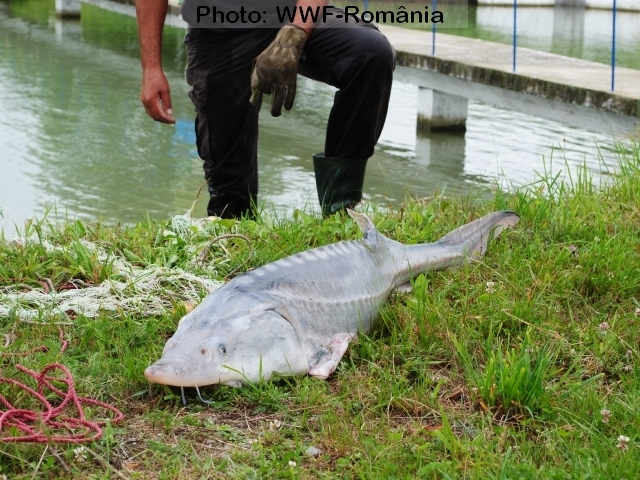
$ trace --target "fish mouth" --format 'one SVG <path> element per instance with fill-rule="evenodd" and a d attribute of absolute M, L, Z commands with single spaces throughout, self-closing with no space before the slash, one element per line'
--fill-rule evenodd
<path fill-rule="evenodd" d="M 206 374 L 204 365 L 177 366 L 176 362 L 161 359 L 145 369 L 144 374 L 147 380 L 153 383 L 181 387 L 197 387 L 218 384 L 229 385 L 236 386 L 237 380 L 229 375 L 216 375 Z"/>

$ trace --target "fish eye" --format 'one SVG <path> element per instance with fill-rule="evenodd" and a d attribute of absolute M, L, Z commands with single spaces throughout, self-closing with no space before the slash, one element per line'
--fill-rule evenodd
<path fill-rule="evenodd" d="M 219 350 L 222 355 L 227 355 L 227 349 L 224 345 L 220 345 Z"/>

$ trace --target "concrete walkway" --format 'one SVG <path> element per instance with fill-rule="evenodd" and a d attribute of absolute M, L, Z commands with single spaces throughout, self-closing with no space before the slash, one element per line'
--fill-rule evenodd
<path fill-rule="evenodd" d="M 615 92 L 611 93 L 611 67 L 603 64 L 522 48 L 517 49 L 516 73 L 512 71 L 512 46 L 481 40 L 439 33 L 436 36 L 436 55 L 432 56 L 432 33 L 381 25 L 380 29 L 387 37 L 396 50 L 398 65 L 437 72 L 459 79 L 532 95 L 634 117 L 640 117 L 640 71 L 626 68 L 616 68 Z"/>

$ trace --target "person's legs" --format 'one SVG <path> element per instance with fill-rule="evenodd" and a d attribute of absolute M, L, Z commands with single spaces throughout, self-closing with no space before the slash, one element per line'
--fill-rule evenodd
<path fill-rule="evenodd" d="M 307 42 L 299 69 L 299 73 L 310 78 L 324 82 L 338 88 L 328 122 L 324 153 L 314 155 L 314 166 L 319 199 L 325 216 L 361 201 L 366 162 L 373 154 L 375 145 L 383 128 L 387 112 L 395 63 L 395 53 L 387 39 L 373 26 L 360 23 L 347 25 L 336 19 L 316 28 Z"/>
<path fill-rule="evenodd" d="M 369 25 L 336 26 L 338 20 L 332 19 L 329 23 L 316 28 L 307 42 L 299 68 L 299 74 L 339 87 L 328 123 L 324 154 L 313 156 L 319 196 L 325 214 L 360 201 L 367 159 L 372 155 L 386 118 L 395 58 L 393 50 L 386 38 L 375 28 Z M 225 34 L 214 33 L 205 29 L 190 29 L 186 39 L 188 56 L 187 81 L 193 87 L 190 96 L 196 108 L 197 116 L 195 124 L 198 151 L 203 161 L 210 194 L 208 213 L 226 218 L 239 216 L 250 211 L 251 205 L 256 203 L 258 187 L 257 152 L 259 103 L 250 105 L 250 75 L 254 58 L 264 50 L 278 31 L 263 29 Z"/>
<path fill-rule="evenodd" d="M 395 52 L 386 38 L 376 27 L 370 24 L 345 23 L 340 20 L 330 18 L 326 24 L 320 24 L 312 33 L 306 44 L 298 72 L 306 77 L 326 83 L 338 88 L 328 122 L 324 155 L 342 158 L 357 159 L 367 159 L 373 155 L 374 148 L 384 125 L 388 106 L 395 63 Z"/>
<path fill-rule="evenodd" d="M 257 155 L 259 102 L 253 105 L 248 102 L 251 94 L 250 77 L 253 60 L 272 40 L 277 32 L 272 30 L 260 29 L 226 34 L 216 33 L 206 29 L 190 29 L 185 39 L 188 57 L 187 80 L 192 89 L 189 95 L 195 105 L 197 114 L 195 125 L 198 153 L 203 160 L 210 198 L 207 210 L 208 214 L 228 218 L 238 217 L 250 212 L 257 199 L 258 185 Z"/>

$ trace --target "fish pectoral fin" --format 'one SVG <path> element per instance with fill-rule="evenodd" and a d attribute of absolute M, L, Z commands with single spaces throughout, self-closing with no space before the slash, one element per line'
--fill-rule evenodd
<path fill-rule="evenodd" d="M 327 349 L 327 353 L 318 360 L 318 362 L 309 369 L 308 374 L 315 378 L 324 380 L 332 374 L 346 351 L 350 342 L 354 339 L 355 334 L 347 333 L 341 333 L 334 335 Z"/>

